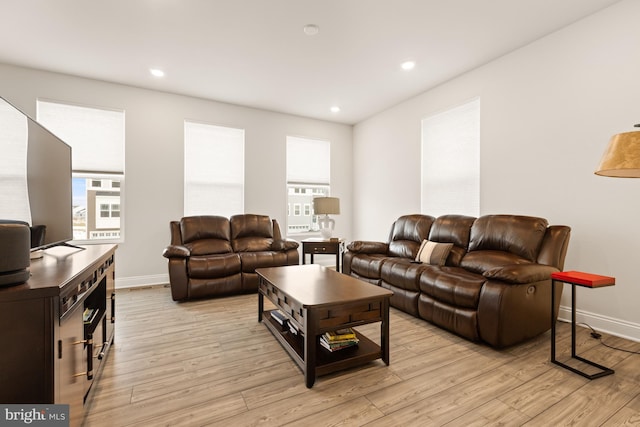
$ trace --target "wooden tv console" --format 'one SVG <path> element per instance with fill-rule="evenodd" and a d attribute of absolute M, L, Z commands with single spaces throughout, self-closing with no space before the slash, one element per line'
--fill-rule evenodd
<path fill-rule="evenodd" d="M 29 280 L 24 284 L 0 288 L 0 403 L 11 404 L 69 404 L 70 426 L 81 425 L 84 415 L 84 406 L 93 383 L 100 374 L 102 364 L 114 339 L 115 311 L 115 267 L 114 258 L 116 245 L 89 245 L 84 250 L 68 247 L 55 247 L 44 251 L 42 258 L 31 261 Z"/>

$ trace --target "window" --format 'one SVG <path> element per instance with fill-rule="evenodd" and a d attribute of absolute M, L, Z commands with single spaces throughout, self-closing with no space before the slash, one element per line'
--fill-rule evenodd
<path fill-rule="evenodd" d="M 453 213 L 475 216 L 479 216 L 480 208 L 480 99 L 475 100 L 424 119 L 422 123 L 422 171 L 421 212 L 435 216 Z"/>
<path fill-rule="evenodd" d="M 73 225 L 75 242 L 92 243 L 99 241 L 123 240 L 122 203 L 124 175 L 125 119 L 124 111 L 120 111 L 86 107 L 50 101 L 37 100 L 37 119 L 50 130 L 72 147 L 72 161 Z M 103 210 L 103 204 L 109 207 Z"/>
<path fill-rule="evenodd" d="M 4 195 L 0 206 L 0 218 L 18 219 L 26 222 L 31 223 L 31 217 L 27 187 L 27 155 L 28 127 L 27 118 L 16 109 L 0 98 L 0 141 L 2 141 L 2 153 L 0 157 L 0 194 Z"/>
<path fill-rule="evenodd" d="M 244 130 L 193 122 L 185 121 L 184 192 L 184 215 L 218 215 L 227 217 L 244 212 Z"/>
<path fill-rule="evenodd" d="M 289 235 L 293 234 L 313 232 L 319 230 L 318 224 L 312 208 L 312 201 L 314 197 L 329 195 L 330 185 L 330 142 L 328 141 L 296 137 L 287 137 L 287 183 L 288 203 L 294 206 L 293 212 L 289 212 L 287 220 L 287 231 Z"/>

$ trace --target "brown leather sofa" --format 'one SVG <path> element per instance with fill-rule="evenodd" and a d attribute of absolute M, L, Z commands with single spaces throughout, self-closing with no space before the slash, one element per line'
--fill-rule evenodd
<path fill-rule="evenodd" d="M 551 273 L 562 270 L 570 236 L 569 226 L 551 225 L 543 218 L 509 215 L 489 215 L 478 218 L 456 215 L 446 215 L 436 218 L 425 215 L 407 215 L 399 218 L 392 226 L 388 242 L 355 241 L 350 243 L 343 259 L 343 273 L 392 290 L 391 305 L 473 341 L 483 341 L 494 347 L 499 348 L 522 342 L 551 329 Z M 450 245 L 431 245 L 448 251 L 442 265 L 414 262 L 424 239 L 437 243 L 446 243 Z M 562 286 L 556 286 L 557 295 L 553 318 L 557 316 Z"/>
<path fill-rule="evenodd" d="M 255 268 L 265 267 L 295 265 L 299 263 L 298 242 L 283 239 L 277 221 L 263 215 L 244 214 L 233 216 L 229 219 L 219 216 L 192 216 L 170 222 L 171 244 L 164 249 L 163 256 L 168 258 L 170 284 L 173 300 L 183 300 L 243 293 L 256 292 L 258 287 L 258 279 Z"/>

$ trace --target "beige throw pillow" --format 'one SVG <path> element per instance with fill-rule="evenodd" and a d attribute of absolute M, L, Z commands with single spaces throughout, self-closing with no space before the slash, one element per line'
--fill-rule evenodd
<path fill-rule="evenodd" d="M 425 239 L 422 243 L 415 260 L 424 263 L 432 265 L 437 265 L 441 266 L 444 265 L 453 245 L 452 243 L 439 243 L 431 241 Z"/>

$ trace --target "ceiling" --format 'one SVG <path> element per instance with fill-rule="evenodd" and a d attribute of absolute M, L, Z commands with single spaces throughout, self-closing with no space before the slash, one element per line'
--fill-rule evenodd
<path fill-rule="evenodd" d="M 342 123 L 353 124 L 435 86 L 486 63 L 612 4 L 618 0 L 230 0 L 1 0 L 0 62 L 265 109 Z M 319 33 L 310 37 L 302 28 L 308 24 L 318 25 Z M 401 70 L 400 63 L 411 59 L 417 64 L 412 71 Z M 161 68 L 167 74 L 162 78 L 150 76 L 149 68 Z M 342 109 L 337 114 L 329 110 L 334 104 Z"/>

